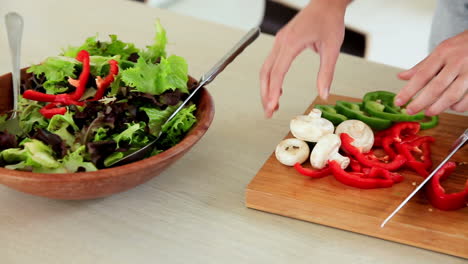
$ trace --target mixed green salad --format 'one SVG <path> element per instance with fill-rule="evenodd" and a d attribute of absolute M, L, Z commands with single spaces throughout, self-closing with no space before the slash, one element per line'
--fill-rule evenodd
<path fill-rule="evenodd" d="M 27 71 L 33 75 L 21 84 L 22 95 L 19 104 L 17 128 L 8 127 L 7 114 L 0 115 L 0 166 L 10 169 L 46 173 L 65 173 L 97 170 L 108 167 L 116 161 L 139 149 L 163 132 L 154 149 L 149 155 L 156 155 L 177 144 L 197 121 L 195 115 L 196 105 L 191 103 L 186 106 L 167 124 L 162 125 L 187 96 L 190 89 L 187 64 L 184 58 L 175 55 L 167 56 L 166 49 L 167 38 L 165 30 L 157 21 L 154 44 L 140 49 L 133 44 L 120 41 L 116 35 L 110 35 L 109 41 L 100 41 L 97 36 L 89 37 L 81 46 L 65 48 L 59 56 L 50 57 L 38 65 L 31 66 Z"/>

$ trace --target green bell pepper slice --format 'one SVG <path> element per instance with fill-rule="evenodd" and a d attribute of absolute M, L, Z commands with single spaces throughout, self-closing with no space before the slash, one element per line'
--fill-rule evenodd
<path fill-rule="evenodd" d="M 337 101 L 335 107 L 337 112 L 345 116 L 350 119 L 357 119 L 362 121 L 368 125 L 372 128 L 376 130 L 382 130 L 387 128 L 392 125 L 392 121 L 376 117 L 369 116 L 362 108 L 362 104 L 343 101 Z"/>
<path fill-rule="evenodd" d="M 420 123 L 420 129 L 423 130 L 432 128 L 438 125 L 439 120 L 439 116 L 431 116 L 429 121 L 421 122 Z"/>
<path fill-rule="evenodd" d="M 336 126 L 340 124 L 342 122 L 348 119 L 345 115 L 339 114 L 336 110 L 334 105 L 315 105 L 314 107 L 322 111 L 322 117 L 330 121 Z"/>
<path fill-rule="evenodd" d="M 398 122 L 403 121 L 414 121 L 421 120 L 425 117 L 423 111 L 414 115 L 410 115 L 406 114 L 406 110 L 394 105 L 394 101 L 396 94 L 391 92 L 385 91 L 376 91 L 372 92 L 366 93 L 363 99 L 363 104 L 364 110 L 368 112 L 372 116 Z"/>

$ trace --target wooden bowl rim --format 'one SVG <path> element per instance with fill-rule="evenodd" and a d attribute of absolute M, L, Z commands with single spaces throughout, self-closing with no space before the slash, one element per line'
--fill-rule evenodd
<path fill-rule="evenodd" d="M 213 121 L 214 115 L 214 104 L 212 96 L 206 88 L 202 87 L 198 93 L 199 101 L 197 108 L 197 112 L 203 110 L 199 107 L 203 102 L 206 107 L 202 108 L 207 110 L 205 115 L 201 116 L 195 125 L 183 139 L 178 144 L 157 155 L 141 160 L 120 166 L 116 167 L 100 169 L 96 171 L 86 172 L 64 173 L 39 173 L 24 171 L 12 170 L 0 167 L 0 177 L 7 177 L 13 179 L 15 178 L 32 182 L 34 181 L 47 182 L 64 182 L 87 181 L 93 181 L 99 179 L 111 178 L 121 174 L 116 171 L 121 169 L 123 173 L 127 174 L 170 160 L 182 152 L 196 144 L 202 137 L 206 133 L 207 129 L 203 129 L 203 127 L 209 127 Z M 7 78 L 12 73 L 7 73 L 0 76 L 0 78 Z M 190 80 L 195 80 L 193 77 L 189 76 Z M 186 148 L 181 147 L 186 145 Z"/>

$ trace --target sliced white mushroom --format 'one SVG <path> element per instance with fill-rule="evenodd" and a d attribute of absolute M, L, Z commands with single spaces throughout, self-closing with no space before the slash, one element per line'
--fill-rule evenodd
<path fill-rule="evenodd" d="M 296 117 L 291 120 L 290 125 L 290 129 L 292 134 L 297 138 L 305 141 L 312 142 L 316 142 L 323 136 L 328 134 L 332 134 L 334 130 L 333 124 L 328 120 L 320 117 L 322 112 L 318 109 L 314 109 L 307 115 L 301 115 Z"/>
<path fill-rule="evenodd" d="M 354 139 L 352 145 L 359 149 L 363 153 L 369 152 L 372 147 L 374 143 L 374 134 L 372 130 L 368 125 L 363 122 L 359 120 L 346 120 L 338 125 L 335 132 L 338 136 L 342 133 L 346 133 Z"/>
<path fill-rule="evenodd" d="M 310 158 L 311 166 L 317 169 L 321 169 L 324 168 L 329 160 L 336 160 L 344 170 L 349 164 L 351 160 L 347 157 L 342 156 L 338 151 L 341 145 L 341 141 L 339 137 L 335 134 L 329 134 L 321 137 L 313 149 Z"/>
<path fill-rule="evenodd" d="M 290 138 L 282 141 L 278 144 L 275 151 L 275 155 L 278 161 L 283 164 L 288 166 L 292 166 L 298 162 L 302 164 L 308 158 L 310 151 L 309 147 L 306 142 L 295 138 Z"/>

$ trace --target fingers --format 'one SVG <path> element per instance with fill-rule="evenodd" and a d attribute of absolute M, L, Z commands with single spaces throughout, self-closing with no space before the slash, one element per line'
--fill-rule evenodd
<path fill-rule="evenodd" d="M 265 114 L 267 118 L 271 117 L 274 111 L 277 110 L 278 101 L 282 91 L 282 85 L 286 74 L 289 69 L 291 64 L 294 59 L 304 48 L 304 46 L 294 45 L 296 46 L 282 45 L 278 54 L 275 58 L 275 60 L 270 72 L 269 81 L 269 87 L 267 93 L 265 105 Z"/>
<path fill-rule="evenodd" d="M 452 106 L 451 109 L 458 112 L 463 112 L 468 111 L 468 94 L 465 94 L 463 98 L 457 103 Z"/>
<path fill-rule="evenodd" d="M 264 63 L 260 72 L 261 90 L 261 94 L 262 104 L 265 111 L 268 103 L 268 101 L 269 87 L 271 70 L 274 64 L 280 50 L 280 45 L 278 40 L 276 40 L 271 52 L 270 53 Z"/>
<path fill-rule="evenodd" d="M 464 77 L 463 76 L 459 76 L 430 108 L 426 111 L 426 115 L 430 116 L 439 114 L 450 107 L 450 106 L 455 105 L 462 99 L 462 101 L 466 99 L 463 99 L 468 89 L 467 81 L 468 83 L 468 75 Z M 458 107 L 463 108 L 462 105 Z"/>
<path fill-rule="evenodd" d="M 459 68 L 452 65 L 447 65 L 425 86 L 423 92 L 418 95 L 406 108 L 409 114 L 413 114 L 427 108 L 439 98 L 456 78 L 459 73 Z"/>
<path fill-rule="evenodd" d="M 439 72 L 443 65 L 439 60 L 433 59 L 427 59 L 424 63 L 419 66 L 417 71 L 410 80 L 401 90 L 398 94 L 395 99 L 395 105 L 401 106 L 407 103 L 414 95 L 433 79 L 435 75 Z"/>
<path fill-rule="evenodd" d="M 426 58 L 411 68 L 405 71 L 399 73 L 398 76 L 399 78 L 403 80 L 407 80 L 411 79 L 414 75 L 420 68 L 428 58 L 427 56 Z"/>
<path fill-rule="evenodd" d="M 336 63 L 339 55 L 340 45 L 333 42 L 326 43 L 322 42 L 319 47 L 320 61 L 320 68 L 318 73 L 317 82 L 317 87 L 320 97 L 324 100 L 328 99 L 329 91 L 333 78 Z"/>

